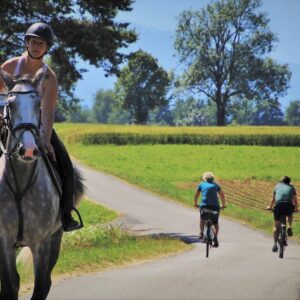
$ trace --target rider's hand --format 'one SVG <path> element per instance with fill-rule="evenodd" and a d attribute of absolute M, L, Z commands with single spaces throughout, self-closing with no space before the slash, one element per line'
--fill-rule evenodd
<path fill-rule="evenodd" d="M 222 205 L 221 204 L 220 209 L 225 209 L 226 207 L 226 205 Z"/>
<path fill-rule="evenodd" d="M 49 156 L 51 160 L 56 161 L 56 157 L 55 154 L 54 149 L 50 142 L 45 142 L 44 145 L 46 152 Z"/>
<path fill-rule="evenodd" d="M 194 206 L 195 208 L 199 208 L 199 205 L 196 203 L 194 203 Z"/>
<path fill-rule="evenodd" d="M 273 207 L 269 206 L 265 209 L 268 210 L 272 210 L 272 208 Z"/>

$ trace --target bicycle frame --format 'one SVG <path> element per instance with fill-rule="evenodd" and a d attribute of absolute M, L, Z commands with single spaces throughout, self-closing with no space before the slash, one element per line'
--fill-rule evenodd
<path fill-rule="evenodd" d="M 283 258 L 284 254 L 285 246 L 287 241 L 286 226 L 286 215 L 281 215 L 280 220 L 280 226 L 279 230 L 277 229 L 278 234 L 279 252 L 279 258 Z"/>
<path fill-rule="evenodd" d="M 202 210 L 201 208 L 201 214 L 205 214 L 204 219 L 204 234 L 206 246 L 206 257 L 210 256 L 209 255 L 209 249 L 211 248 L 214 237 L 214 232 L 212 228 L 212 221 L 214 214 L 218 214 L 220 212 L 212 210 L 203 208 Z"/>

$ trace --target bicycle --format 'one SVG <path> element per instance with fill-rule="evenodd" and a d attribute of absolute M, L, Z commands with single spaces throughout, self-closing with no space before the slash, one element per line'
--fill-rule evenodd
<path fill-rule="evenodd" d="M 284 254 L 285 246 L 287 245 L 287 241 L 286 224 L 286 215 L 281 215 L 280 218 L 280 227 L 278 235 L 279 251 L 279 258 L 283 258 Z"/>
<path fill-rule="evenodd" d="M 284 256 L 285 247 L 287 246 L 287 240 L 286 223 L 286 219 L 288 216 L 289 215 L 282 214 L 280 217 L 280 225 L 278 235 L 278 239 L 277 239 L 279 246 L 279 258 L 283 258 Z M 273 208 L 269 208 L 266 210 L 273 212 L 274 210 Z"/>
<path fill-rule="evenodd" d="M 215 237 L 214 232 L 212 228 L 213 220 L 215 216 L 216 215 L 220 212 L 214 210 L 203 208 L 201 210 L 201 215 L 203 215 L 204 219 L 204 240 L 206 244 L 206 257 L 209 257 L 209 251 L 212 246 L 213 241 Z"/>

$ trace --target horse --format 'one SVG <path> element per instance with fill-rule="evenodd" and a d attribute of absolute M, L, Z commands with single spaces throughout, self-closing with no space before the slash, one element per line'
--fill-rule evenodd
<path fill-rule="evenodd" d="M 1 76 L 8 90 L 5 97 L 4 120 L 7 134 L 4 143 L 0 142 L 3 154 L 0 159 L 0 276 L 1 284 L 0 299 L 17 299 L 20 286 L 20 278 L 16 268 L 16 250 L 21 247 L 28 246 L 32 252 L 34 273 L 34 287 L 31 299 L 46 299 L 51 287 L 51 273 L 58 260 L 63 232 L 61 221 L 61 211 L 60 198 L 61 194 L 59 177 L 53 176 L 57 171 L 49 165 L 49 161 L 43 146 L 43 130 L 41 122 L 41 97 L 38 92 L 37 88 L 42 78 L 42 68 L 31 79 L 27 76 L 15 77 L 1 70 Z M 84 192 L 84 187 L 80 173 L 75 170 L 75 192 L 77 204 Z"/>

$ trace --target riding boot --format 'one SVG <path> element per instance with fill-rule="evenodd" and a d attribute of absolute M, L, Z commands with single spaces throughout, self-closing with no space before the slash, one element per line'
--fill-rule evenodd
<path fill-rule="evenodd" d="M 67 231 L 71 231 L 76 230 L 82 228 L 82 225 L 80 224 L 73 218 L 71 213 L 74 208 L 75 183 L 74 178 L 74 170 L 72 162 L 69 156 L 65 147 L 62 142 L 57 135 L 54 130 L 52 130 L 51 141 L 52 146 L 54 147 L 57 161 L 62 173 L 62 197 L 61 201 L 62 215 L 62 222 L 63 230 L 67 232 Z"/>

